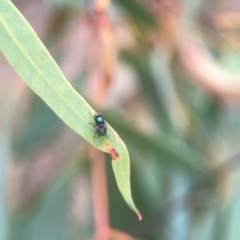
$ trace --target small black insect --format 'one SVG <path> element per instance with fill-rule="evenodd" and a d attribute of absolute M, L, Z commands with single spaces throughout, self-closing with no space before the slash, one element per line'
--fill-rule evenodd
<path fill-rule="evenodd" d="M 107 133 L 108 127 L 107 129 L 107 124 L 103 117 L 102 118 L 102 114 L 98 112 L 97 111 L 94 115 L 95 124 L 93 123 L 88 123 L 93 125 L 95 129 L 94 134 L 95 143 L 97 144 L 101 141 L 102 137 L 106 135 L 108 138 L 109 137 L 110 135 L 111 137 L 109 139 L 113 141 L 115 141 L 116 138 L 115 137 L 111 132 Z M 109 136 L 107 135 L 109 133 Z"/>
<path fill-rule="evenodd" d="M 94 136 L 94 138 L 96 134 L 99 136 L 103 136 L 107 134 L 107 129 L 105 120 L 103 118 L 101 113 L 97 112 L 94 114 L 95 126 L 94 124 L 95 129 Z"/>

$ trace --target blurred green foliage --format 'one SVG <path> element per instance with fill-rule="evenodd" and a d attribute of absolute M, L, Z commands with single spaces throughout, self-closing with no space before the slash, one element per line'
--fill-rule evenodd
<path fill-rule="evenodd" d="M 235 240 L 239 238 L 240 205 L 239 196 L 240 177 L 238 168 L 240 133 L 240 117 L 239 104 L 233 99 L 226 98 L 199 84 L 184 68 L 175 46 L 169 47 L 170 38 L 165 43 L 160 36 L 164 37 L 168 35 L 164 30 L 165 18 L 158 17 L 168 13 L 173 17 L 177 16 L 176 9 L 187 9 L 182 18 L 186 24 L 181 27 L 193 25 L 212 56 L 222 67 L 239 74 L 238 70 L 240 55 L 235 46 L 220 34 L 211 20 L 215 13 L 227 12 L 220 1 L 194 1 L 186 7 L 189 1 L 161 1 L 113 0 L 109 12 L 112 26 L 118 36 L 119 32 L 126 31 L 126 39 L 131 36 L 124 47 L 118 46 L 117 72 L 126 71 L 126 75 L 119 77 L 124 86 L 117 85 L 117 80 L 112 81 L 112 85 L 120 86 L 120 101 L 114 93 L 103 112 L 106 119 L 118 132 L 128 147 L 131 159 L 131 183 L 134 199 L 143 216 L 143 221 L 138 222 L 133 212 L 129 211 L 117 188 L 111 166 L 110 157 L 106 155 L 106 166 L 109 215 L 111 228 L 127 233 L 135 239 L 159 240 Z M 91 176 L 91 167 L 87 144 L 71 130 L 48 108 L 44 102 L 27 89 L 19 95 L 17 83 L 7 83 L 15 76 L 0 55 L 1 66 L 0 71 L 1 122 L 0 141 L 0 239 L 25 240 L 93 239 L 95 228 Z M 75 74 L 70 80 L 87 99 L 88 95 L 88 78 L 93 70 L 89 72 L 92 50 L 97 43 L 88 39 L 97 35 L 91 34 L 96 28 L 92 1 L 22 1 L 13 1 L 36 30 L 61 68 L 67 64 Z M 76 46 L 83 50 L 72 61 L 84 60 L 77 65 L 77 71 L 73 69 L 73 62 L 68 62 L 68 57 L 72 52 L 76 52 Z M 81 37 L 88 36 L 82 43 L 75 39 L 76 31 Z M 228 2 L 229 8 L 237 11 L 232 0 Z M 36 13 L 47 13 L 44 19 Z M 153 58 L 158 62 L 161 66 L 155 66 Z M 7 161 L 9 170 L 3 171 Z M 127 95 L 127 89 L 131 89 L 131 94 Z M 173 5 L 178 7 L 171 12 Z M 87 54 L 81 54 L 87 48 Z M 78 28 L 83 23 L 82 31 Z M 56 24 L 59 20 L 61 28 Z M 118 69 L 119 65 L 126 67 Z M 76 40 L 77 45 L 72 44 Z"/>

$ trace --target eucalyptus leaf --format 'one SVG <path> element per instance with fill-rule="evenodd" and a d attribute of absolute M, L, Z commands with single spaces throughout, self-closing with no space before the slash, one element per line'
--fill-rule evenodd
<path fill-rule="evenodd" d="M 94 110 L 74 89 L 65 78 L 58 66 L 40 40 L 34 31 L 21 14 L 9 0 L 2 0 L 0 3 L 0 49 L 14 69 L 34 92 L 41 97 L 52 110 L 70 127 L 89 142 L 94 145 L 93 133 L 95 129 L 88 123 L 93 121 Z M 105 137 L 101 144 L 95 147 L 101 150 L 110 153 L 113 159 L 113 168 L 119 189 L 128 205 L 137 213 L 141 220 L 141 216 L 132 199 L 130 185 L 130 167 L 128 151 L 125 145 L 114 130 L 109 126 L 108 130 L 116 136 L 117 140 L 112 143 L 109 139 Z"/>

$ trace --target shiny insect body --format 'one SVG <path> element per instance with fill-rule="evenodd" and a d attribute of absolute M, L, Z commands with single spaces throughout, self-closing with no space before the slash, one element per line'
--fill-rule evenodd
<path fill-rule="evenodd" d="M 104 119 L 102 116 L 102 114 L 98 112 L 97 111 L 94 115 L 94 118 L 95 124 L 93 123 L 88 123 L 93 125 L 95 129 L 94 132 L 94 136 L 95 144 L 97 144 L 97 145 L 101 142 L 102 138 L 102 137 L 107 136 L 110 140 L 115 141 L 115 136 L 111 133 L 106 131 L 108 130 L 106 121 Z"/>
<path fill-rule="evenodd" d="M 94 124 L 95 129 L 94 136 L 94 138 L 96 134 L 97 135 L 101 137 L 102 136 L 106 135 L 107 133 L 107 129 L 105 120 L 103 118 L 101 113 L 97 112 L 94 114 L 95 126 Z"/>

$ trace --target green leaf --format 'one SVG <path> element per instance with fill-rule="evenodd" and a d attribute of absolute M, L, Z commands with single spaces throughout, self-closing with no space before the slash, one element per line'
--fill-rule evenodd
<path fill-rule="evenodd" d="M 92 126 L 87 123 L 93 122 L 93 116 L 95 112 L 91 107 L 74 89 L 65 78 L 57 65 L 37 36 L 31 27 L 11 2 L 7 0 L 0 1 L 0 49 L 13 67 L 32 90 L 44 100 L 47 104 L 65 123 L 89 142 L 94 145 L 93 134 L 94 130 Z M 130 185 L 130 168 L 128 151 L 124 143 L 110 126 L 108 130 L 118 139 L 114 143 L 105 137 L 97 148 L 111 154 L 113 159 L 113 168 L 118 186 L 125 200 L 128 204 L 138 215 L 140 219 L 141 217 L 132 199 Z"/>
<path fill-rule="evenodd" d="M 8 219 L 6 196 L 6 179 L 7 173 L 6 173 L 9 157 L 10 159 L 11 149 L 11 130 L 13 123 L 15 115 L 17 105 L 19 101 L 19 91 L 14 91 L 12 95 L 8 98 L 6 102 L 7 104 L 2 108 L 1 109 L 2 117 L 1 115 L 0 134 L 0 239 L 8 239 Z"/>

